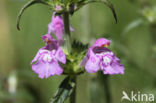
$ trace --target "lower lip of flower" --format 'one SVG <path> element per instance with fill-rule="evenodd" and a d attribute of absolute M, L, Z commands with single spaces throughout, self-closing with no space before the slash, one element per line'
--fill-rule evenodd
<path fill-rule="evenodd" d="M 108 57 L 103 57 L 103 61 L 105 65 L 108 65 L 111 61 L 112 60 Z"/>
<path fill-rule="evenodd" d="M 52 61 L 52 57 L 48 54 L 47 54 L 43 57 L 43 61 L 46 62 L 51 62 Z"/>

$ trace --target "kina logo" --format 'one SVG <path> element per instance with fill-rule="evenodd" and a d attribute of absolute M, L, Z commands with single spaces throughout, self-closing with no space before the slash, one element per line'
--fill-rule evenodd
<path fill-rule="evenodd" d="M 132 90 L 129 96 L 125 91 L 122 91 L 123 97 L 122 95 L 121 101 L 127 100 L 130 101 L 134 102 L 139 101 L 144 102 L 142 101 L 150 102 L 154 101 L 154 94 L 150 94 L 142 93 L 139 91 L 136 93 L 133 91 Z"/>

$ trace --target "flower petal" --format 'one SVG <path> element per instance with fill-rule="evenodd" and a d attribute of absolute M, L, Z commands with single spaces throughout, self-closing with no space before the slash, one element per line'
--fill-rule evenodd
<path fill-rule="evenodd" d="M 57 60 L 64 64 L 66 63 L 66 56 L 61 48 L 60 46 L 56 52 L 56 56 L 55 54 Z"/>
<path fill-rule="evenodd" d="M 53 33 L 59 41 L 63 41 L 64 29 L 64 24 L 63 20 L 61 16 L 55 15 L 56 13 L 55 11 L 52 16 L 52 20 L 51 21 L 48 25 L 48 31 L 49 35 L 51 33 Z M 70 25 L 70 31 L 74 31 L 74 30 Z"/>
<path fill-rule="evenodd" d="M 49 35 L 52 31 L 53 30 L 52 23 L 49 23 L 48 26 L 48 33 Z"/>
<path fill-rule="evenodd" d="M 111 42 L 112 41 L 105 38 L 100 38 L 96 40 L 93 46 L 95 47 L 98 46 L 96 47 L 101 47 L 103 45 L 110 44 Z"/>
<path fill-rule="evenodd" d="M 109 75 L 118 74 L 124 74 L 124 67 L 121 63 L 120 65 L 120 60 L 115 56 L 114 60 L 112 61 L 111 65 L 110 65 L 106 67 L 101 67 L 105 75 L 106 74 L 111 74 Z"/>
<path fill-rule="evenodd" d="M 108 66 L 103 69 L 103 73 L 106 74 L 114 75 L 115 74 L 124 74 L 124 67 L 121 65 L 117 65 L 113 66 Z"/>
<path fill-rule="evenodd" d="M 54 61 L 50 63 L 46 62 L 38 61 L 40 62 L 36 62 L 38 63 L 32 65 L 32 69 L 35 73 L 39 74 L 39 78 L 45 78 L 43 77 L 47 78 L 54 75 L 58 75 L 62 74 L 63 70 L 62 69 L 59 65 L 57 61 Z"/>
<path fill-rule="evenodd" d="M 92 51 L 91 49 L 90 52 L 90 56 L 85 66 L 86 71 L 90 73 L 93 73 L 97 72 L 100 68 L 99 64 L 100 60 L 100 58 L 96 57 L 96 56 Z"/>
<path fill-rule="evenodd" d="M 73 29 L 71 25 L 70 27 L 70 31 L 74 32 L 75 31 L 74 27 Z"/>
<path fill-rule="evenodd" d="M 45 52 L 47 51 L 42 49 L 42 48 L 40 49 L 39 49 L 36 55 L 32 61 L 31 60 L 31 64 L 32 64 L 38 60 L 41 55 L 41 53 Z"/>
<path fill-rule="evenodd" d="M 36 55 L 32 61 L 31 60 L 31 64 L 32 64 L 37 61 L 40 56 L 39 50 Z"/>
<path fill-rule="evenodd" d="M 81 62 L 80 65 L 81 66 L 85 66 L 86 62 L 87 64 L 88 58 L 86 55 Z"/>

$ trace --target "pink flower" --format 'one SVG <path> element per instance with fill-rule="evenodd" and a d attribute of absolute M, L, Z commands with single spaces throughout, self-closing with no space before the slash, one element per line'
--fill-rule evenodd
<path fill-rule="evenodd" d="M 40 49 L 39 50 L 34 58 L 31 63 L 32 65 L 32 70 L 39 75 L 39 78 L 47 78 L 54 75 L 61 75 L 63 71 L 63 70 L 60 66 L 58 62 L 60 62 L 64 64 L 66 63 L 66 57 L 63 51 L 60 46 L 59 47 L 58 41 L 53 38 L 52 38 L 50 34 L 45 34 L 47 35 L 42 36 L 42 39 L 45 41 L 46 45 L 47 46 L 43 47 Z"/>
<path fill-rule="evenodd" d="M 81 63 L 81 67 L 82 66 L 84 65 L 87 72 L 92 73 L 94 73 L 100 70 L 102 70 L 104 74 L 111 74 L 109 75 L 118 74 L 124 74 L 124 68 L 122 64 L 120 64 L 120 60 L 114 55 L 114 53 L 107 48 L 106 48 L 111 42 L 111 41 L 104 38 L 101 38 L 99 39 L 95 42 L 93 46 L 90 47 L 87 54 Z"/>
<path fill-rule="evenodd" d="M 63 41 L 64 28 L 64 24 L 63 20 L 61 16 L 56 16 L 55 13 L 56 15 L 55 11 L 52 16 L 52 18 L 51 22 L 48 26 L 48 34 L 53 33 L 56 37 L 58 40 L 59 41 Z M 70 29 L 71 31 L 75 31 L 74 30 L 71 26 Z"/>

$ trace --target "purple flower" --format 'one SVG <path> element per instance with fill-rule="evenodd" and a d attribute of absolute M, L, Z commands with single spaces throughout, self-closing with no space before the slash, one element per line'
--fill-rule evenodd
<path fill-rule="evenodd" d="M 58 41 L 53 38 L 52 38 L 50 34 L 45 34 L 47 35 L 42 36 L 43 41 L 46 43 L 46 46 L 41 48 L 40 50 L 39 48 L 39 50 L 34 58 L 31 63 L 32 65 L 32 70 L 39 75 L 39 78 L 47 78 L 54 75 L 61 75 L 63 71 L 63 70 L 60 66 L 58 62 L 58 61 L 64 64 L 66 63 L 66 57 L 63 51 L 60 46 L 59 47 Z"/>
<path fill-rule="evenodd" d="M 82 59 L 81 66 L 83 66 L 84 65 L 87 72 L 92 73 L 94 73 L 101 69 L 102 70 L 104 74 L 111 74 L 109 75 L 118 74 L 124 74 L 124 68 L 122 64 L 120 64 L 120 60 L 114 55 L 114 53 L 107 48 L 106 48 L 111 42 L 111 41 L 104 38 L 101 38 L 99 39 L 95 42 L 93 46 L 90 47 L 87 54 L 83 60 Z"/>
<path fill-rule="evenodd" d="M 55 11 L 52 16 L 52 18 L 51 22 L 48 26 L 48 34 L 52 33 L 56 36 L 59 41 L 62 41 L 63 40 L 64 28 L 64 24 L 63 20 L 61 16 L 56 16 L 55 13 L 56 15 Z M 73 31 L 75 30 L 70 26 L 70 30 Z"/>

